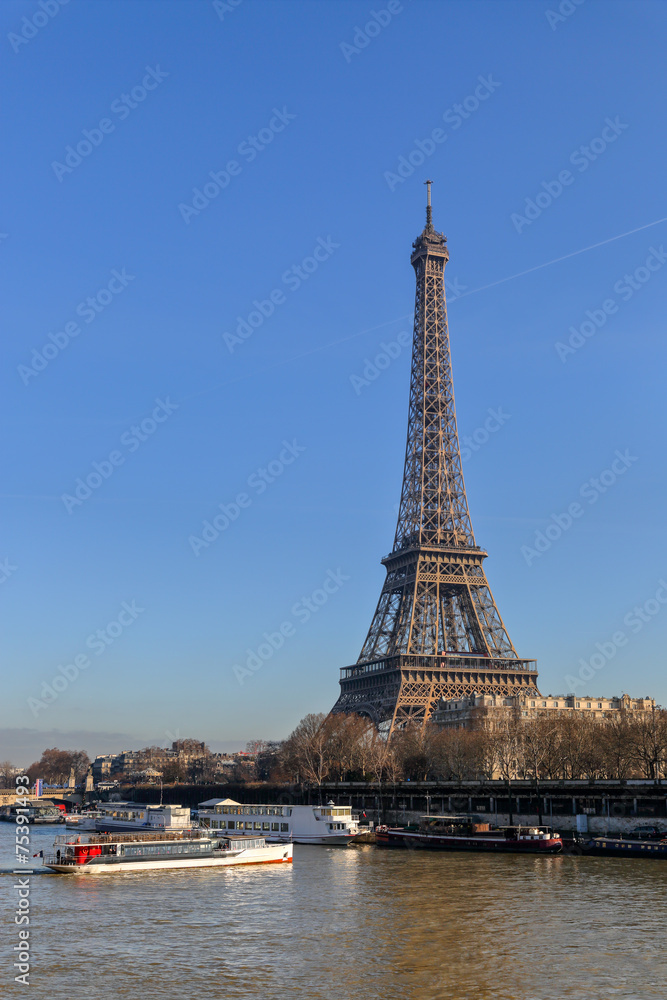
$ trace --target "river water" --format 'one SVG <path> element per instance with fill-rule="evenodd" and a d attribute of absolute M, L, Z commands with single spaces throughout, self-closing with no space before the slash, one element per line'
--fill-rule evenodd
<path fill-rule="evenodd" d="M 57 1000 L 72 998 L 172 1000 L 207 998 L 413 1000 L 595 1000 L 667 997 L 667 863 L 647 860 L 412 852 L 369 847 L 332 848 L 295 846 L 293 865 L 77 877 L 39 873 L 30 877 L 30 997 Z M 12 875 L 14 825 L 0 822 L 0 901 L 3 965 L 0 993 L 26 988 L 13 982 L 12 947 L 18 943 L 16 877 Z M 30 827 L 31 853 L 49 849 L 62 827 Z"/>

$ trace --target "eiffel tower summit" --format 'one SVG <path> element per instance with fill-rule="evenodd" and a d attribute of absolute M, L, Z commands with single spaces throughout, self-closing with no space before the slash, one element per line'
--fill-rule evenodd
<path fill-rule="evenodd" d="M 463 477 L 457 427 L 444 284 L 444 269 L 449 257 L 446 238 L 432 224 L 431 184 L 428 180 L 425 229 L 412 245 L 411 263 L 417 274 L 406 449 L 402 491 L 393 550 L 383 560 L 387 575 L 371 625 L 356 665 L 341 668 L 340 695 L 332 711 L 363 714 L 389 732 L 410 722 L 426 724 L 440 698 L 456 698 L 478 693 L 509 695 L 538 692 L 536 661 L 519 659 L 496 606 L 482 564 L 488 553 L 475 544 Z"/>

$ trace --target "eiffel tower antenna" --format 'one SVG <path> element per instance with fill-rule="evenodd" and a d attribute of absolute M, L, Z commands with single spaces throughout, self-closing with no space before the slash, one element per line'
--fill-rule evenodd
<path fill-rule="evenodd" d="M 427 180 L 426 226 L 413 245 L 411 262 L 417 274 L 405 468 L 393 551 L 382 559 L 387 575 L 374 616 L 356 665 L 341 668 L 340 695 L 332 711 L 363 714 L 390 731 L 411 722 L 425 725 L 440 698 L 455 698 L 483 692 L 505 696 L 538 692 L 536 661 L 519 659 L 497 609 L 482 564 L 488 554 L 475 543 L 464 483 L 456 418 L 443 272 L 449 257 L 446 238 L 432 227 L 431 180 Z"/>
<path fill-rule="evenodd" d="M 426 220 L 426 229 L 431 230 L 433 229 L 432 222 L 431 192 L 432 180 L 427 180 L 424 182 L 427 187 L 427 197 Z"/>

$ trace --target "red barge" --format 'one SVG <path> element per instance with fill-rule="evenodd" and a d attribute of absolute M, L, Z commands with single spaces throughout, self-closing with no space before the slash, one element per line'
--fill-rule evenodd
<path fill-rule="evenodd" d="M 376 844 L 380 846 L 416 849 L 467 851 L 482 851 L 498 853 L 527 853 L 550 854 L 560 853 L 563 848 L 563 841 L 559 834 L 544 826 L 510 826 L 499 828 L 491 828 L 490 824 L 467 816 L 429 816 L 421 816 L 419 827 L 393 828 L 382 826 L 376 828 Z"/>

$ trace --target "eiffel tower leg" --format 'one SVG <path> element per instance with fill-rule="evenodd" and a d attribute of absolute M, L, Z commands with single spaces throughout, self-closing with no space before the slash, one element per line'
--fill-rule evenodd
<path fill-rule="evenodd" d="M 425 679 L 421 681 L 413 681 L 403 678 L 396 702 L 390 728 L 390 733 L 409 724 L 418 725 L 423 728 L 429 720 L 433 710 L 439 698 L 438 690 L 440 686 L 436 677 L 431 675 L 430 679 Z"/>

